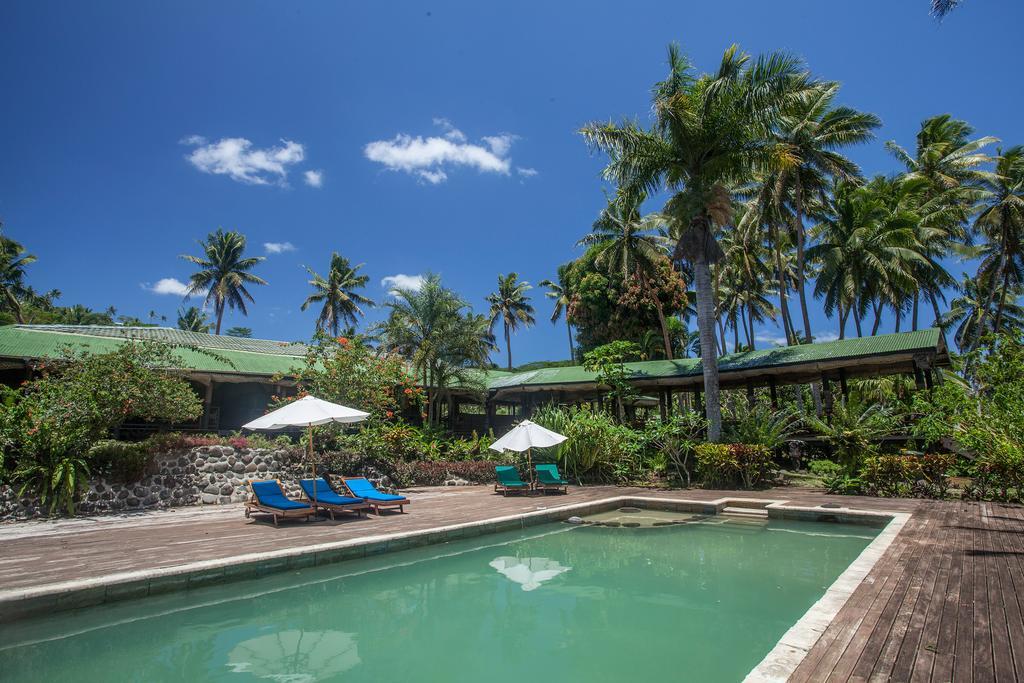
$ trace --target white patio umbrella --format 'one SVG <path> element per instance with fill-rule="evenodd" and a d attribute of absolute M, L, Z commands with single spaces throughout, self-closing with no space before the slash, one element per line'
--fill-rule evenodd
<path fill-rule="evenodd" d="M 532 455 L 532 446 L 541 448 L 557 445 L 565 441 L 567 437 L 547 429 L 529 420 L 523 420 L 514 428 L 493 443 L 490 448 L 499 452 L 510 450 L 518 452 L 526 451 L 528 455 L 528 462 L 531 484 L 533 480 Z"/>
<path fill-rule="evenodd" d="M 369 417 L 369 413 L 309 396 L 306 396 L 243 425 L 245 429 L 271 431 L 292 427 L 308 427 L 308 449 L 314 480 L 316 479 L 315 461 L 313 457 L 313 427 L 333 422 L 342 423 L 354 423 L 363 421 Z M 314 493 L 313 504 L 316 505 L 316 488 L 314 484 Z"/>

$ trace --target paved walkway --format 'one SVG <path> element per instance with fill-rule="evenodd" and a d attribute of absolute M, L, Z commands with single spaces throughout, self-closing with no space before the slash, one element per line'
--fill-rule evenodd
<path fill-rule="evenodd" d="M 795 681 L 856 680 L 1014 681 L 1024 678 L 1024 507 L 1003 505 L 829 496 L 809 490 L 786 488 L 755 492 L 669 491 L 608 487 L 572 488 L 569 496 L 497 497 L 489 487 L 418 489 L 406 492 L 413 501 L 405 515 L 395 513 L 363 519 L 283 522 L 278 529 L 264 520 L 245 520 L 241 505 L 181 509 L 96 518 L 0 525 L 0 591 L 175 565 L 250 553 L 437 527 L 623 495 L 637 495 L 696 500 L 751 497 L 815 506 L 831 501 L 854 509 L 910 512 L 910 521 L 843 608 L 791 678 Z"/>

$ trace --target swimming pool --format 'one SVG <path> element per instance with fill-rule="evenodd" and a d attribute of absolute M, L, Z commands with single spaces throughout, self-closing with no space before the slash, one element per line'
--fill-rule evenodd
<path fill-rule="evenodd" d="M 716 518 L 700 523 L 634 529 L 549 524 L 185 592 L 101 606 L 0 626 L 0 677 L 5 681 L 277 681 L 287 683 L 314 681 L 518 681 L 537 676 L 566 681 L 641 680 L 654 677 L 699 681 L 738 681 L 747 674 L 878 534 L 879 529 L 866 526 L 781 520 L 758 522 Z"/>

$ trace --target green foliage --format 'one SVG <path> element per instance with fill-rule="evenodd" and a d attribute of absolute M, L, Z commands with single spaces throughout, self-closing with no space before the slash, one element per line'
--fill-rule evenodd
<path fill-rule="evenodd" d="M 797 416 L 794 412 L 786 410 L 773 411 L 769 406 L 761 403 L 750 406 L 745 400 L 737 403 L 733 416 L 733 420 L 726 430 L 727 439 L 737 443 L 754 444 L 763 446 L 774 452 L 783 446 L 787 438 L 796 432 L 800 424 Z"/>
<path fill-rule="evenodd" d="M 309 393 L 326 400 L 354 407 L 370 413 L 373 421 L 392 419 L 404 402 L 418 403 L 420 393 L 407 369 L 404 361 L 396 354 L 378 351 L 362 340 L 343 337 L 334 338 L 322 332 L 317 332 L 301 367 L 293 371 L 302 392 L 291 401 Z"/>
<path fill-rule="evenodd" d="M 739 487 L 748 489 L 762 487 L 767 484 L 771 471 L 772 461 L 770 449 L 760 445 L 738 444 L 703 443 L 695 447 L 696 460 L 703 485 L 709 488 L 730 488 Z"/>
<path fill-rule="evenodd" d="M 625 367 L 625 363 L 636 359 L 639 354 L 639 348 L 636 343 L 618 340 L 598 347 L 586 353 L 583 360 L 583 367 L 588 371 L 596 373 L 596 382 L 610 389 L 609 394 L 616 406 L 619 419 L 624 417 L 624 403 L 639 394 L 628 380 L 630 374 Z"/>
<path fill-rule="evenodd" d="M 707 423 L 705 417 L 687 411 L 681 415 L 675 414 L 665 422 L 655 418 L 650 419 L 645 427 L 644 437 L 651 446 L 674 467 L 680 479 L 688 488 L 691 484 L 691 467 L 696 447 L 706 431 Z"/>
<path fill-rule="evenodd" d="M 124 483 L 135 482 L 143 477 L 152 459 L 152 455 L 149 451 L 145 442 L 126 442 L 114 440 L 99 440 L 88 450 L 87 459 L 90 464 L 91 474 L 109 477 Z"/>
<path fill-rule="evenodd" d="M 936 498 L 944 498 L 948 490 L 947 472 L 951 469 L 955 461 L 955 457 L 948 454 L 924 455 L 905 453 L 904 454 L 875 456 L 866 458 L 860 472 L 859 476 L 864 492 L 870 495 L 893 497 L 915 495 Z"/>
<path fill-rule="evenodd" d="M 37 368 L 41 375 L 16 391 L 5 390 L 0 418 L 0 440 L 9 456 L 13 454 L 17 461 L 14 476 L 24 490 L 33 490 L 50 502 L 52 509 L 60 508 L 73 511 L 76 494 L 89 470 L 88 455 L 92 446 L 129 418 L 157 422 L 184 422 L 196 418 L 201 412 L 201 401 L 189 384 L 179 373 L 168 369 L 180 364 L 171 346 L 151 342 L 136 342 L 119 346 L 115 351 L 102 354 L 67 351 L 62 357 L 41 363 Z"/>
<path fill-rule="evenodd" d="M 643 435 L 625 426 L 618 424 L 607 414 L 584 408 L 579 409 L 549 406 L 536 410 L 531 419 L 535 422 L 566 436 L 567 440 L 559 446 L 549 450 L 550 456 L 559 462 L 567 476 L 578 480 L 634 482 L 648 479 L 648 462 Z"/>
<path fill-rule="evenodd" d="M 27 460 L 20 463 L 13 473 L 13 482 L 20 484 L 19 495 L 23 496 L 32 493 L 38 495 L 42 504 L 48 507 L 51 514 L 60 509 L 70 515 L 74 514 L 76 502 L 79 494 L 84 487 L 90 472 L 88 464 L 84 458 L 75 455 L 45 456 L 41 459 Z"/>
<path fill-rule="evenodd" d="M 894 431 L 898 422 L 887 408 L 879 404 L 863 404 L 852 400 L 845 404 L 839 402 L 834 406 L 830 421 L 821 419 L 812 415 L 806 416 L 805 420 L 809 427 L 821 436 L 828 445 L 837 460 L 850 475 L 856 472 L 863 459 L 876 453 L 877 448 L 873 441 Z"/>
<path fill-rule="evenodd" d="M 823 484 L 828 493 L 840 495 L 860 495 L 863 491 L 863 484 L 859 478 L 840 472 L 841 473 L 830 474 L 823 477 Z"/>
<path fill-rule="evenodd" d="M 815 475 L 823 478 L 840 474 L 843 470 L 842 466 L 835 462 L 827 459 L 811 460 L 808 466 L 811 472 Z"/>

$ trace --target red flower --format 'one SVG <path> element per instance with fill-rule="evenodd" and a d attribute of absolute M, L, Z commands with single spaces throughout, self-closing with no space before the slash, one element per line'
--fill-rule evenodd
<path fill-rule="evenodd" d="M 394 415 L 393 411 L 390 411 L 390 410 L 386 412 L 386 416 L 391 419 Z"/>
<path fill-rule="evenodd" d="M 338 341 L 342 346 L 347 346 L 349 342 L 349 340 L 345 337 L 340 337 L 339 336 Z"/>
<path fill-rule="evenodd" d="M 404 392 L 406 395 L 410 395 L 413 393 L 412 389 L 408 388 L 407 387 L 404 391 Z"/>

